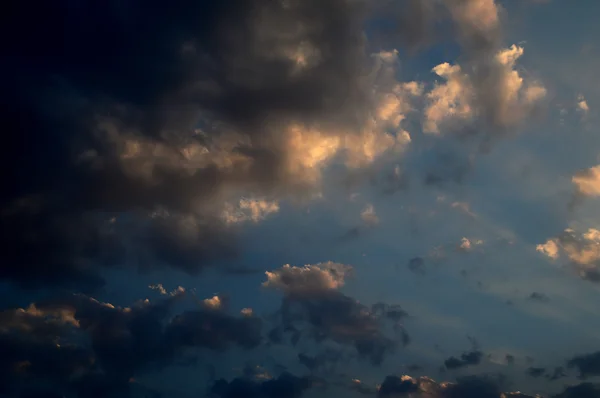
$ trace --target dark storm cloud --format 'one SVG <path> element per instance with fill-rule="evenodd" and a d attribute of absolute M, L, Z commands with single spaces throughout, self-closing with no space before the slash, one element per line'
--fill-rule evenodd
<path fill-rule="evenodd" d="M 460 359 L 453 356 L 445 360 L 444 364 L 447 369 L 456 369 L 469 366 L 481 364 L 480 363 L 483 357 L 483 352 L 477 350 L 468 352 L 461 354 Z"/>
<path fill-rule="evenodd" d="M 278 378 L 261 382 L 257 382 L 249 379 L 237 378 L 229 382 L 222 379 L 216 381 L 209 391 L 209 396 L 221 398 L 299 398 L 311 387 L 312 383 L 310 379 L 303 377 L 297 377 L 284 371 Z"/>
<path fill-rule="evenodd" d="M 183 312 L 175 317 L 171 315 L 174 305 L 183 298 L 184 292 L 180 290 L 167 298 L 154 303 L 144 300 L 126 308 L 117 307 L 80 295 L 72 296 L 40 302 L 23 310 L 8 310 L 1 313 L 0 344 L 3 354 L 0 361 L 2 391 L 12 391 L 31 382 L 48 384 L 58 391 L 71 391 L 82 397 L 128 396 L 132 379 L 147 370 L 161 368 L 185 356 L 188 351 L 203 348 L 221 352 L 234 345 L 249 349 L 258 346 L 261 341 L 261 320 L 251 316 L 235 317 L 215 309 L 201 309 Z"/>
<path fill-rule="evenodd" d="M 265 195 L 306 189 L 305 182 L 290 177 L 284 166 L 289 153 L 284 132 L 291 122 L 353 132 L 361 127 L 371 109 L 371 90 L 365 83 L 370 59 L 363 33 L 366 18 L 376 14 L 382 20 L 398 18 L 414 23 L 399 25 L 406 44 L 421 41 L 424 27 L 406 12 L 427 20 L 427 11 L 415 1 L 400 14 L 384 12 L 393 4 L 370 8 L 367 2 L 346 0 L 238 1 L 175 0 L 164 7 L 163 1 L 110 1 L 102 6 L 61 0 L 51 4 L 19 4 L 11 8 L 1 28 L 4 59 L 2 66 L 2 120 L 5 139 L 0 154 L 2 196 L 0 202 L 2 248 L 0 277 L 27 286 L 53 285 L 98 287 L 103 281 L 96 267 L 157 262 L 194 272 L 233 252 L 232 233 L 215 214 L 220 211 L 207 205 L 228 187 Z M 237 132 L 236 143 L 224 152 L 244 159 L 223 168 L 223 132 Z M 189 149 L 206 150 L 212 153 L 198 160 Z M 161 217 L 148 218 L 160 210 Z M 294 58 L 298 49 L 305 53 Z"/>
<path fill-rule="evenodd" d="M 576 368 L 579 372 L 579 376 L 583 379 L 592 376 L 600 376 L 600 351 L 592 353 L 583 355 L 576 356 L 569 360 L 567 364 L 569 368 Z"/>

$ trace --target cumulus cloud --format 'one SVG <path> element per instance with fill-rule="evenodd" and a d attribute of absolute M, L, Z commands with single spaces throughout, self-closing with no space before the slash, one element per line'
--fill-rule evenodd
<path fill-rule="evenodd" d="M 548 239 L 545 243 L 537 245 L 536 250 L 554 260 L 565 258 L 574 271 L 578 273 L 581 278 L 595 282 L 600 281 L 600 231 L 590 227 L 586 232 L 579 235 L 572 229 L 568 228 L 562 234 L 555 238 Z"/>
<path fill-rule="evenodd" d="M 491 60 L 487 60 L 486 70 L 490 75 L 484 80 L 479 81 L 478 71 L 473 72 L 467 71 L 460 65 L 440 64 L 431 70 L 445 81 L 439 83 L 426 95 L 428 103 L 424 112 L 425 118 L 423 126 L 424 132 L 439 134 L 446 130 L 460 133 L 471 130 L 477 122 L 483 123 L 482 128 L 494 130 L 515 126 L 527 117 L 539 101 L 545 97 L 546 89 L 535 81 L 525 83 L 523 78 L 515 68 L 516 62 L 524 53 L 524 48 L 512 44 L 511 47 L 497 50 Z M 476 68 L 483 68 L 480 64 Z"/>

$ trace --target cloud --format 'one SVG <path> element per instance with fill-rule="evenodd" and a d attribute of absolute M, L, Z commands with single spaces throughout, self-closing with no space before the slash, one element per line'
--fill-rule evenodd
<path fill-rule="evenodd" d="M 181 289 L 155 303 L 148 300 L 140 300 L 130 307 L 119 307 L 81 295 L 65 296 L 32 304 L 26 309 L 7 310 L 0 313 L 0 345 L 4 354 L 0 360 L 2 375 L 0 386 L 13 395 L 26 385 L 44 383 L 59 391 L 70 392 L 85 396 L 98 397 L 128 393 L 132 379 L 149 370 L 162 368 L 185 356 L 189 350 L 202 347 L 216 351 L 223 351 L 234 345 L 247 349 L 255 348 L 261 343 L 262 320 L 252 316 L 232 316 L 217 308 L 190 310 L 172 317 L 173 307 L 184 298 L 186 293 Z"/>
<path fill-rule="evenodd" d="M 412 272 L 416 274 L 423 275 L 426 273 L 425 264 L 425 260 L 421 257 L 414 257 L 409 260 L 408 265 L 408 269 Z"/>
<path fill-rule="evenodd" d="M 237 209 L 230 204 L 227 204 L 223 213 L 223 217 L 227 223 L 238 223 L 248 221 L 259 222 L 265 218 L 270 214 L 275 213 L 279 211 L 279 204 L 275 201 L 267 201 L 263 199 L 240 199 Z"/>
<path fill-rule="evenodd" d="M 367 204 L 363 211 L 361 213 L 361 218 L 367 225 L 372 226 L 377 225 L 379 222 L 379 218 L 376 214 L 375 210 L 372 204 Z"/>
<path fill-rule="evenodd" d="M 281 268 L 267 273 L 267 281 L 263 283 L 264 287 L 276 289 L 283 292 L 284 296 L 279 314 L 281 322 L 281 328 L 272 329 L 276 341 L 281 340 L 278 330 L 293 331 L 296 341 L 306 334 L 316 342 L 333 341 L 341 344 L 354 346 L 359 356 L 367 359 L 375 365 L 380 365 L 388 351 L 393 351 L 397 341 L 385 335 L 381 317 L 383 314 L 384 319 L 390 319 L 395 323 L 407 314 L 400 308 L 380 304 L 371 309 L 337 290 L 343 286 L 345 276 L 352 268 L 338 263 L 329 262 L 313 265 L 308 265 L 302 268 L 285 265 Z M 400 341 L 408 341 L 408 334 L 402 329 L 398 329 Z M 302 325 L 310 325 L 306 330 L 301 330 Z"/>
<path fill-rule="evenodd" d="M 475 365 L 479 365 L 483 357 L 483 352 L 476 350 L 461 354 L 460 359 L 453 356 L 448 358 L 444 362 L 444 366 L 448 369 L 456 369 L 469 366 Z"/>
<path fill-rule="evenodd" d="M 1 259 L 0 277 L 28 287 L 56 285 L 96 288 L 103 284 L 102 268 L 126 264 L 144 264 L 148 267 L 171 266 L 192 274 L 236 252 L 235 237 L 242 221 L 256 222 L 277 211 L 282 200 L 304 200 L 321 191 L 322 170 L 336 159 L 351 169 L 368 166 L 389 152 L 397 156 L 412 141 L 403 121 L 413 109 L 412 101 L 422 94 L 421 83 L 396 81 L 397 53 L 387 48 L 370 49 L 363 31 L 370 20 L 397 18 L 393 4 L 346 0 L 316 1 L 260 1 L 252 5 L 229 1 L 212 4 L 183 0 L 167 13 L 156 11 L 161 7 L 112 4 L 99 11 L 91 5 L 73 6 L 68 0 L 61 0 L 50 10 L 18 6 L 4 32 L 21 32 L 24 25 L 32 27 L 24 34 L 9 34 L 7 76 L 12 76 L 2 93 L 4 129 L 15 139 L 2 146 L 1 167 L 12 172 L 2 177 L 3 194 L 0 201 L 1 233 L 7 240 Z M 413 24 L 398 31 L 408 45 L 422 41 L 422 26 Z M 424 8 L 416 5 L 402 12 L 425 13 Z"/>
<path fill-rule="evenodd" d="M 590 111 L 589 106 L 584 96 L 580 94 L 577 99 L 577 109 L 585 115 Z"/>
<path fill-rule="evenodd" d="M 523 79 L 515 68 L 516 61 L 524 54 L 524 48 L 515 45 L 508 48 L 498 49 L 490 60 L 486 60 L 486 64 L 476 63 L 478 69 L 483 69 L 489 74 L 486 79 L 478 75 L 482 71 L 468 72 L 459 65 L 441 64 L 433 68 L 432 72 L 444 79 L 444 83 L 438 84 L 426 95 L 428 103 L 424 112 L 425 117 L 423 129 L 426 133 L 441 134 L 443 130 L 447 130 L 462 133 L 469 131 L 476 122 L 481 121 L 486 130 L 503 130 L 509 127 L 513 127 L 527 118 L 538 102 L 546 96 L 546 89 L 535 81 L 525 84 Z"/>
<path fill-rule="evenodd" d="M 526 370 L 526 374 L 531 377 L 537 378 L 542 376 L 545 373 L 546 369 L 544 368 L 534 367 L 530 367 Z"/>
<path fill-rule="evenodd" d="M 342 264 L 329 261 L 329 262 L 312 265 L 306 265 L 302 267 L 291 266 L 287 264 L 277 270 L 270 272 L 266 271 L 267 281 L 263 283 L 263 287 L 277 289 L 283 291 L 286 295 L 297 296 L 316 294 L 335 290 L 344 285 L 345 276 L 352 270 L 352 267 Z"/>
<path fill-rule="evenodd" d="M 573 229 L 568 228 L 558 237 L 549 239 L 546 243 L 537 245 L 536 250 L 554 260 L 558 260 L 562 257 L 566 257 L 574 271 L 582 278 L 594 282 L 600 281 L 600 231 L 590 227 L 586 232 L 578 236 Z"/>
<path fill-rule="evenodd" d="M 439 383 L 428 377 L 415 378 L 405 375 L 400 377 L 396 376 L 387 376 L 379 388 L 378 396 L 391 398 L 407 397 L 426 398 L 424 397 L 443 398 L 488 398 L 515 397 L 534 398 L 520 393 L 502 393 L 501 387 L 505 381 L 503 376 L 499 375 L 487 375 L 469 376 L 458 378 L 456 382 L 443 382 Z"/>
<path fill-rule="evenodd" d="M 575 368 L 579 371 L 579 375 L 583 380 L 591 376 L 600 376 L 600 352 L 595 352 L 593 353 L 587 354 L 574 357 L 567 362 L 568 367 Z"/>

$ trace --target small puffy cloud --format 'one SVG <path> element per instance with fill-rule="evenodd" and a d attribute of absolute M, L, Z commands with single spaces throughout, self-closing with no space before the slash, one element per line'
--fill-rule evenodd
<path fill-rule="evenodd" d="M 582 94 L 580 94 L 577 99 L 577 109 L 584 114 L 586 114 L 590 111 L 589 106 L 585 98 Z"/>
<path fill-rule="evenodd" d="M 552 259 L 556 260 L 559 256 L 559 253 L 560 249 L 558 244 L 556 240 L 552 239 L 548 239 L 546 243 L 542 244 L 538 244 L 536 247 L 536 251 L 537 251 L 547 256 Z"/>
<path fill-rule="evenodd" d="M 247 317 L 253 316 L 254 313 L 252 308 L 244 308 L 239 312 L 244 316 L 249 316 Z"/>
<path fill-rule="evenodd" d="M 312 292 L 316 294 L 338 289 L 344 285 L 344 280 L 347 274 L 352 270 L 351 266 L 346 265 L 329 261 L 329 262 L 312 265 L 306 265 L 302 267 L 292 266 L 287 264 L 277 270 L 264 272 L 267 277 L 267 281 L 263 283 L 264 287 L 280 290 L 289 295 L 310 295 Z"/>
<path fill-rule="evenodd" d="M 484 241 L 480 240 L 472 240 L 465 237 L 461 238 L 461 242 L 458 246 L 459 250 L 467 252 L 472 250 L 476 246 L 482 245 Z"/>
<path fill-rule="evenodd" d="M 377 225 L 379 222 L 379 217 L 378 217 L 372 204 L 367 204 L 363 211 L 361 213 L 361 218 L 367 225 L 372 226 Z"/>
<path fill-rule="evenodd" d="M 162 295 L 166 295 L 167 293 L 167 292 L 163 285 L 159 283 L 160 284 L 150 285 L 149 288 L 156 291 L 157 291 Z"/>
<path fill-rule="evenodd" d="M 223 306 L 222 299 L 218 296 L 216 295 L 211 298 L 204 299 L 202 302 L 204 307 L 208 309 L 216 310 L 220 310 Z"/>

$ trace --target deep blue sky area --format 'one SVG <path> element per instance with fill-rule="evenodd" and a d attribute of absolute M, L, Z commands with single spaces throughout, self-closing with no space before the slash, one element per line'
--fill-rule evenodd
<path fill-rule="evenodd" d="M 1 103 L 4 143 L 1 147 L 0 243 L 0 398 L 194 398 L 499 398 L 503 397 L 600 398 L 600 136 L 599 132 L 600 2 L 592 0 L 274 0 L 205 2 L 200 0 L 79 2 L 60 0 L 48 4 L 38 1 L 15 4 L 2 19 Z"/>

